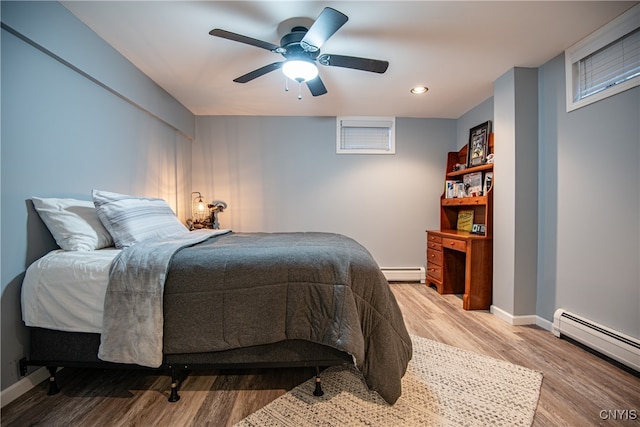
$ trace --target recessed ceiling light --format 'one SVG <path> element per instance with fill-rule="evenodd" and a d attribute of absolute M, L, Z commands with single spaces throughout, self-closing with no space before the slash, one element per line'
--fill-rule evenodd
<path fill-rule="evenodd" d="M 427 92 L 428 90 L 429 89 L 425 86 L 417 86 L 413 88 L 409 91 L 413 94 L 423 94 Z"/>

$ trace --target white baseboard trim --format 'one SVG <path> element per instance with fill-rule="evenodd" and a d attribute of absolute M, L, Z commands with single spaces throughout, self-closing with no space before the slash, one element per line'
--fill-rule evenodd
<path fill-rule="evenodd" d="M 0 392 L 1 408 L 13 401 L 39 384 L 43 381 L 49 378 L 49 373 L 46 367 L 41 367 L 35 371 Z"/>
<path fill-rule="evenodd" d="M 537 324 L 537 320 L 538 316 L 534 315 L 521 315 L 515 316 L 505 311 L 494 305 L 491 305 L 490 312 L 499 318 L 514 326 L 525 325 L 530 325 Z"/>
<path fill-rule="evenodd" d="M 553 322 L 540 317 L 541 316 L 536 316 L 536 325 L 550 332 L 554 331 L 553 330 Z"/>

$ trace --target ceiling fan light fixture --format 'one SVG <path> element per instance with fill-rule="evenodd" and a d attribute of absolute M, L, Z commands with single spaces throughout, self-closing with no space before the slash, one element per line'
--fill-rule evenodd
<path fill-rule="evenodd" d="M 288 60 L 282 65 L 282 70 L 286 77 L 292 80 L 300 82 L 304 82 L 312 80 L 318 76 L 318 69 L 314 63 L 306 60 Z"/>

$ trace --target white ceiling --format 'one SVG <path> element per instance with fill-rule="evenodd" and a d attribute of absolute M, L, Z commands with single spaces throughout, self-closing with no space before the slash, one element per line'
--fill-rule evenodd
<path fill-rule="evenodd" d="M 538 67 L 637 3 L 605 1 L 510 1 L 487 2 L 481 1 L 292 1 L 63 1 L 64 6 L 187 108 L 196 115 L 237 115 L 336 116 L 340 115 L 457 118 L 493 95 L 493 81 L 513 67 Z M 263 49 L 208 35 L 210 29 L 219 28 L 276 44 L 285 32 L 280 24 L 292 18 L 315 19 L 327 5 L 349 16 L 349 21 L 322 46 L 322 52 L 387 60 L 391 64 L 385 75 L 342 68 L 320 66 L 320 74 L 329 93 L 315 98 L 303 87 L 303 100 L 297 100 L 297 82 L 289 83 L 289 92 L 284 91 L 284 77 L 278 70 L 245 84 L 233 83 L 233 79 L 262 66 L 283 59 L 280 55 Z M 410 87 L 425 84 L 430 90 L 420 97 L 409 93 Z"/>

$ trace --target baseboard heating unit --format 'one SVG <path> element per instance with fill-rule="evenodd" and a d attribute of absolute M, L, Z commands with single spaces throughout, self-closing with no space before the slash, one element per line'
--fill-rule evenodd
<path fill-rule="evenodd" d="M 568 312 L 563 309 L 558 309 L 554 314 L 553 332 L 557 337 L 566 336 L 606 356 L 639 372 L 640 372 L 640 340 L 621 333 L 572 313 Z"/>
<path fill-rule="evenodd" d="M 426 279 L 426 271 L 424 267 L 380 267 L 387 280 L 391 282 L 393 281 L 398 282 L 416 282 L 425 283 Z"/>

